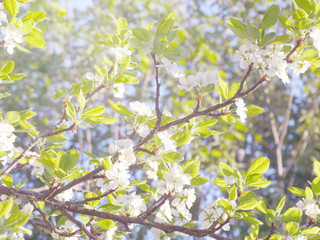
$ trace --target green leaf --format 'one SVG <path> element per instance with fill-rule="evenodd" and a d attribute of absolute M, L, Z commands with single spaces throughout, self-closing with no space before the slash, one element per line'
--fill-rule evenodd
<path fill-rule="evenodd" d="M 309 61 L 307 60 L 313 60 L 318 58 L 318 51 L 314 49 L 308 49 L 304 51 L 301 55 L 301 59 Z"/>
<path fill-rule="evenodd" d="M 286 230 L 287 232 L 292 234 L 298 231 L 299 227 L 299 224 L 292 222 L 290 222 L 286 224 Z"/>
<path fill-rule="evenodd" d="M 254 105 L 251 105 L 246 107 L 247 109 L 247 115 L 256 115 L 260 114 L 264 112 L 264 109 Z"/>
<path fill-rule="evenodd" d="M 274 4 L 275 5 L 270 6 L 270 7 L 267 11 L 264 17 L 258 27 L 260 29 L 266 29 L 271 27 L 277 22 L 279 14 L 280 11 L 279 6 Z"/>
<path fill-rule="evenodd" d="M 0 202 L 0 219 L 5 218 L 8 216 L 11 211 L 13 205 L 13 201 L 11 197 L 7 200 L 2 202 Z"/>
<path fill-rule="evenodd" d="M 318 235 L 320 231 L 320 228 L 316 226 L 314 227 L 308 228 L 301 231 L 302 234 L 307 235 Z"/>
<path fill-rule="evenodd" d="M 66 101 L 67 106 L 66 109 L 66 113 L 69 120 L 74 121 L 77 115 L 76 110 L 74 106 L 70 101 Z"/>
<path fill-rule="evenodd" d="M 232 98 L 236 93 L 238 90 L 240 86 L 240 82 L 233 82 L 231 86 L 228 93 L 228 99 Z"/>
<path fill-rule="evenodd" d="M 162 154 L 163 159 L 168 162 L 173 163 L 177 163 L 183 161 L 184 158 L 182 154 L 177 152 L 168 152 L 170 153 L 166 153 Z"/>
<path fill-rule="evenodd" d="M 5 116 L 5 120 L 6 120 L 11 124 L 15 123 L 20 121 L 20 116 L 18 112 L 16 111 L 10 111 L 8 112 L 7 112 Z"/>
<path fill-rule="evenodd" d="M 196 159 L 192 159 L 183 164 L 182 169 L 184 173 L 187 173 L 191 175 L 191 177 L 193 177 L 197 176 L 199 172 L 200 162 L 197 158 Z"/>
<path fill-rule="evenodd" d="M 230 203 L 225 200 L 219 200 L 218 203 L 218 205 L 227 210 L 232 210 L 232 207 Z"/>
<path fill-rule="evenodd" d="M 311 188 L 312 186 L 312 192 L 313 190 L 314 194 L 318 196 L 319 194 L 320 196 L 320 177 L 316 177 L 312 182 Z"/>
<path fill-rule="evenodd" d="M 221 117 L 221 118 L 224 122 L 228 123 L 228 124 L 236 122 L 235 121 L 235 119 L 230 115 L 224 115 L 222 116 Z"/>
<path fill-rule="evenodd" d="M 290 19 L 282 15 L 279 15 L 279 20 L 282 25 L 287 28 L 292 29 L 290 28 L 288 27 L 293 27 L 293 24 Z"/>
<path fill-rule="evenodd" d="M 229 200 L 234 200 L 234 202 L 237 198 L 237 189 L 235 185 L 234 184 L 230 191 L 229 196 Z"/>
<path fill-rule="evenodd" d="M 253 173 L 257 173 L 261 174 L 265 173 L 268 169 L 269 168 L 270 160 L 266 157 L 261 157 L 257 159 L 252 163 L 247 172 L 247 176 Z"/>
<path fill-rule="evenodd" d="M 16 47 L 21 51 L 27 53 L 31 53 L 29 50 L 21 46 L 20 44 L 16 43 L 15 42 Z"/>
<path fill-rule="evenodd" d="M 258 28 L 253 25 L 247 25 L 246 28 L 246 30 L 249 36 L 254 40 L 258 40 L 260 35 L 260 33 L 258 29 Z"/>
<path fill-rule="evenodd" d="M 79 159 L 79 151 L 74 149 L 71 149 L 62 156 L 59 163 L 59 167 L 65 171 L 67 171 L 75 167 L 75 166 Z"/>
<path fill-rule="evenodd" d="M 256 207 L 260 200 L 256 199 L 251 199 L 253 200 L 246 201 L 242 203 L 235 208 L 237 210 L 251 210 L 255 208 Z"/>
<path fill-rule="evenodd" d="M 11 16 L 16 17 L 17 13 L 18 15 L 19 10 L 19 6 L 17 0 L 4 0 L 3 5 L 4 8 L 9 12 Z"/>
<path fill-rule="evenodd" d="M 311 10 L 311 5 L 309 1 L 310 0 L 294 0 L 294 1 L 300 9 L 304 10 L 307 14 L 309 14 Z"/>
<path fill-rule="evenodd" d="M 36 23 L 37 23 L 44 20 L 46 18 L 47 14 L 44 12 L 33 12 L 25 16 L 22 20 L 23 21 L 31 20 L 31 19 Z"/>
<path fill-rule="evenodd" d="M 35 26 L 35 24 L 33 20 L 31 19 L 23 22 L 23 27 L 22 25 L 21 30 L 23 34 L 24 35 L 29 34 Z"/>
<path fill-rule="evenodd" d="M 200 123 L 195 126 L 197 127 L 207 127 L 215 125 L 218 121 L 219 120 L 213 119 L 211 120 L 200 122 Z"/>
<path fill-rule="evenodd" d="M 97 107 L 93 107 L 88 109 L 84 111 L 83 115 L 91 117 L 94 116 L 99 116 L 103 114 L 105 110 L 106 109 L 102 106 L 95 106 Z"/>
<path fill-rule="evenodd" d="M 80 108 L 81 113 L 83 113 L 84 105 L 85 107 L 86 101 L 82 90 L 81 88 L 78 96 L 78 100 Z"/>
<path fill-rule="evenodd" d="M 317 177 L 320 177 L 320 162 L 316 160 L 314 160 L 313 169 L 314 172 Z"/>
<path fill-rule="evenodd" d="M 297 21 L 301 19 L 307 18 L 308 15 L 307 14 L 305 11 L 298 9 L 294 11 L 293 15 L 293 19 Z"/>
<path fill-rule="evenodd" d="M 27 43 L 29 45 L 36 48 L 44 48 L 46 47 L 46 43 L 45 42 L 41 37 L 34 35 L 30 36 L 28 36 L 24 37 L 24 39 Z"/>
<path fill-rule="evenodd" d="M 238 18 L 232 17 L 231 18 L 228 22 L 227 20 L 227 24 L 232 31 L 233 32 L 239 37 L 242 38 L 246 38 L 248 37 L 247 30 L 247 26 L 241 22 Z"/>
<path fill-rule="evenodd" d="M 20 226 L 24 225 L 28 220 L 30 216 L 31 215 L 27 212 L 19 212 L 12 214 L 9 218 L 4 220 L 3 227 L 5 229 L 7 229 L 11 231 L 16 231 L 19 227 Z"/>
<path fill-rule="evenodd" d="M 13 71 L 14 67 L 14 63 L 13 61 L 9 61 L 7 62 L 3 65 L 3 66 L 0 71 L 1 71 L 1 73 L 9 74 Z"/>
<path fill-rule="evenodd" d="M 110 100 L 109 103 L 112 109 L 121 114 L 124 115 L 128 116 L 133 117 L 134 115 L 131 111 L 122 105 L 121 103 L 117 102 L 117 103 Z"/>
<path fill-rule="evenodd" d="M 262 48 L 272 43 L 276 40 L 277 36 L 277 34 L 273 32 L 266 34 L 263 38 L 261 42 L 260 47 L 262 47 Z"/>
<path fill-rule="evenodd" d="M 104 219 L 104 220 L 99 221 L 96 223 L 100 228 L 105 229 L 110 229 L 114 227 L 115 227 L 115 225 L 114 221 L 108 219 Z"/>
<path fill-rule="evenodd" d="M 101 200 L 93 200 L 95 201 L 90 201 L 86 203 L 92 207 L 96 207 L 95 206 L 99 205 L 100 201 Z M 84 197 L 84 199 L 90 198 L 94 198 L 98 196 L 97 194 L 90 192 L 88 193 L 86 193 Z"/>
<path fill-rule="evenodd" d="M 174 21 L 175 17 L 174 13 L 171 13 L 167 15 L 164 19 L 159 25 L 157 29 L 157 34 L 165 33 L 163 34 L 165 34 L 169 32 L 173 26 L 174 25 Z"/>
<path fill-rule="evenodd" d="M 112 166 L 112 160 L 111 162 L 110 158 L 106 157 L 101 159 L 102 164 L 106 170 L 110 170 Z"/>
<path fill-rule="evenodd" d="M 175 140 L 177 143 L 177 147 L 178 147 L 188 144 L 191 138 L 191 134 L 189 130 L 186 130 L 179 132 L 173 135 L 171 139 Z"/>
<path fill-rule="evenodd" d="M 138 79 L 135 77 L 124 74 L 119 74 L 121 75 L 117 75 L 112 81 L 112 82 L 117 83 L 122 83 L 135 84 L 139 83 Z"/>
<path fill-rule="evenodd" d="M 202 185 L 209 181 L 211 179 L 200 175 L 196 175 L 198 176 L 192 178 L 190 182 L 192 183 L 190 184 L 197 186 Z"/>
<path fill-rule="evenodd" d="M 229 166 L 226 164 L 222 162 L 220 162 L 218 166 L 219 171 L 220 175 L 224 176 L 222 177 L 227 176 L 233 175 L 233 169 Z"/>
<path fill-rule="evenodd" d="M 148 41 L 150 40 L 152 36 L 150 32 L 146 29 L 142 27 L 137 27 L 135 28 L 134 28 L 132 32 L 135 37 L 142 41 Z"/>
<path fill-rule="evenodd" d="M 13 180 L 11 176 L 9 175 L 7 175 L 7 176 L 2 179 L 2 180 L 5 184 L 5 185 L 9 187 L 13 187 Z M 4 156 L 7 154 L 5 153 L 2 155 L 0 150 L 0 157 Z"/>
<path fill-rule="evenodd" d="M 286 199 L 285 195 L 280 201 L 278 205 L 277 204 L 276 212 L 280 214 L 283 208 L 285 203 L 285 197 Z"/>
<path fill-rule="evenodd" d="M 313 201 L 314 197 L 312 190 L 308 187 L 306 187 L 305 190 L 305 197 L 308 199 L 312 199 Z"/>
<path fill-rule="evenodd" d="M 288 190 L 295 195 L 300 197 L 304 197 L 305 195 L 305 191 L 302 189 L 294 187 L 289 187 Z"/>
<path fill-rule="evenodd" d="M 285 212 L 282 217 L 283 222 L 287 223 L 290 222 L 297 222 L 297 223 L 301 221 L 302 213 L 301 209 L 295 208 L 290 208 L 286 211 Z"/>
<path fill-rule="evenodd" d="M 276 38 L 272 43 L 276 45 L 278 45 L 286 43 L 291 40 L 291 36 L 289 35 L 279 35 L 281 36 L 277 36 Z"/>
<path fill-rule="evenodd" d="M 94 116 L 86 118 L 86 121 L 93 124 L 98 124 L 100 123 L 108 125 L 108 124 L 112 124 L 119 120 L 120 119 L 114 118 L 113 118 L 105 116 Z"/>

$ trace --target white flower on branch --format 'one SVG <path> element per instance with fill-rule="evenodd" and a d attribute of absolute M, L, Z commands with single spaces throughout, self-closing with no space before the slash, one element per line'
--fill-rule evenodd
<path fill-rule="evenodd" d="M 244 99 L 237 99 L 235 103 L 237 107 L 236 114 L 237 112 L 237 114 L 240 118 L 241 122 L 245 122 L 247 118 L 247 113 L 246 115 L 247 109 L 245 106 L 245 104 L 243 100 Z"/>
<path fill-rule="evenodd" d="M 14 232 L 12 235 L 13 239 L 18 240 L 24 240 L 24 234 L 20 231 L 16 231 L 18 232 Z"/>
<path fill-rule="evenodd" d="M 140 137 L 146 137 L 150 132 L 151 131 L 149 127 L 145 124 L 141 124 L 137 126 L 138 125 L 129 125 L 129 124 L 126 126 L 127 130 L 127 134 L 130 135 L 135 131 Z"/>
<path fill-rule="evenodd" d="M 224 179 L 226 183 L 226 184 L 231 185 L 233 185 L 236 181 L 235 177 L 231 175 L 229 176 L 225 176 Z"/>
<path fill-rule="evenodd" d="M 203 221 L 201 227 L 205 229 L 209 228 L 214 222 L 218 221 L 217 225 L 214 227 L 218 227 L 220 224 L 224 224 L 222 227 L 223 230 L 228 231 L 230 230 L 230 226 L 229 223 L 225 223 L 228 217 L 223 208 L 218 205 L 218 201 L 221 200 L 227 201 L 231 205 L 233 210 L 236 206 L 237 206 L 235 202 L 236 201 L 230 201 L 227 199 L 218 198 L 218 199 L 210 204 L 201 212 L 198 219 Z"/>
<path fill-rule="evenodd" d="M 177 144 L 176 141 L 171 139 L 171 137 L 174 135 L 167 131 L 163 131 L 158 133 L 158 136 L 162 142 L 163 145 L 165 149 L 164 150 L 165 152 L 169 152 L 176 151 Z"/>
<path fill-rule="evenodd" d="M 130 102 L 129 104 L 132 112 L 136 113 L 141 116 L 152 116 L 153 114 L 152 115 L 152 110 L 147 106 L 146 105 L 144 102 L 134 101 L 136 102 Z"/>
<path fill-rule="evenodd" d="M 148 160 L 148 167 L 149 167 L 147 171 L 147 175 L 149 179 L 152 179 L 157 180 L 158 178 L 157 174 L 158 166 L 160 165 L 158 161 L 154 160 L 150 160 L 149 162 Z"/>
<path fill-rule="evenodd" d="M 167 234 L 163 231 L 159 229 L 155 228 L 151 228 L 151 231 L 153 235 L 154 240 L 169 240 L 171 239 L 167 236 L 165 235 Z"/>
<path fill-rule="evenodd" d="M 33 210 L 34 210 L 34 206 L 30 203 L 28 203 L 20 210 L 23 212 L 27 212 L 31 214 L 32 214 Z"/>
<path fill-rule="evenodd" d="M 296 206 L 302 210 L 303 211 L 305 211 L 306 215 L 312 218 L 314 218 L 316 219 L 318 214 L 320 214 L 320 210 L 318 205 L 317 202 L 311 199 L 307 198 L 304 198 L 297 203 L 296 202 Z"/>
<path fill-rule="evenodd" d="M 124 209 L 122 209 L 124 213 L 130 213 L 128 214 L 132 217 L 135 217 L 139 215 L 141 213 L 147 210 L 147 207 L 145 203 L 144 199 L 134 193 L 132 193 L 128 195 L 123 195 L 118 197 L 117 200 L 117 204 L 121 204 L 124 205 Z"/>
<path fill-rule="evenodd" d="M 184 69 L 176 63 L 169 60 L 165 58 L 162 58 L 161 61 L 163 63 L 166 70 L 169 74 L 176 78 L 180 78 L 185 76 L 184 71 Z M 161 65 L 160 66 L 161 68 Z"/>
<path fill-rule="evenodd" d="M 13 24 L 11 23 L 10 23 L 5 27 L 1 27 L 1 31 L 3 32 L 4 36 L 4 42 L 5 40 L 4 46 L 9 54 L 13 54 L 15 46 L 15 43 L 22 43 L 23 41 L 23 36 L 22 31 Z"/>
<path fill-rule="evenodd" d="M 166 223 L 173 220 L 172 212 L 171 207 L 168 200 L 166 200 L 164 204 L 161 206 L 159 210 L 156 214 L 155 222 L 162 223 Z"/>
<path fill-rule="evenodd" d="M 190 174 L 183 173 L 181 166 L 177 164 L 173 164 L 172 167 L 169 172 L 163 175 L 164 182 L 161 180 L 157 181 L 156 184 L 158 188 L 159 193 L 161 194 L 173 192 L 174 193 L 181 193 L 185 185 L 189 185 L 190 183 L 191 178 Z"/>
<path fill-rule="evenodd" d="M 312 27 L 310 31 L 310 37 L 312 38 L 313 42 L 313 46 L 318 50 L 318 54 L 320 54 L 320 29 L 316 27 Z"/>
<path fill-rule="evenodd" d="M 311 64 L 306 61 L 301 60 L 299 61 L 294 61 L 293 63 L 289 63 L 288 66 L 289 68 L 293 70 L 293 74 L 297 76 L 303 73 L 304 73 L 310 68 Z"/>
<path fill-rule="evenodd" d="M 69 189 L 61 193 L 56 196 L 59 201 L 67 201 L 71 200 L 74 194 L 73 195 L 73 190 L 71 189 Z"/>
<path fill-rule="evenodd" d="M 95 82 L 99 85 L 103 83 L 103 79 L 101 79 L 99 75 L 97 73 L 93 74 L 92 72 L 87 72 L 85 75 L 86 79 L 90 81 L 94 81 Z"/>
<path fill-rule="evenodd" d="M 110 53 L 116 56 L 114 57 L 118 60 L 125 56 L 130 56 L 132 52 L 128 48 L 128 44 L 127 46 L 121 47 L 120 46 L 112 47 L 110 49 Z"/>

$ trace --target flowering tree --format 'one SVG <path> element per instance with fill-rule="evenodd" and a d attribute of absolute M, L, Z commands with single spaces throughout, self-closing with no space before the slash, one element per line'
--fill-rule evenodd
<path fill-rule="evenodd" d="M 167 239 L 179 237 L 210 237 L 216 239 L 230 239 L 238 236 L 235 230 L 242 222 L 250 226 L 245 239 L 318 239 L 320 229 L 318 225 L 320 185 L 320 163 L 314 159 L 313 170 L 315 177 L 305 189 L 290 187 L 289 191 L 300 198 L 292 205 L 285 208 L 286 196 L 281 199 L 273 210 L 259 190 L 267 188 L 272 183 L 262 176 L 269 170 L 270 160 L 260 155 L 249 166 L 241 168 L 233 164 L 221 162 L 216 165 L 219 175 L 212 179 L 205 176 L 199 156 L 190 157 L 186 153 L 196 146 L 197 139 L 219 134 L 221 124 L 243 123 L 264 111 L 261 107 L 246 104 L 244 99 L 259 89 L 280 79 L 285 84 L 290 84 L 288 73 L 294 77 L 298 77 L 309 69 L 314 71 L 319 65 L 320 31 L 319 27 L 320 4 L 312 0 L 294 0 L 290 16 L 281 15 L 279 5 L 270 5 L 258 25 L 244 24 L 239 18 L 231 17 L 226 24 L 244 43 L 234 53 L 233 60 L 239 63 L 243 77 L 228 83 L 217 65 L 209 71 L 190 72 L 177 60 L 184 55 L 174 39 L 181 32 L 172 12 L 157 20 L 141 27 L 129 27 L 126 18 L 114 18 L 115 28 L 113 33 L 101 33 L 97 42 L 104 50 L 102 63 L 94 64 L 93 70 L 84 75 L 81 82 L 55 89 L 57 99 L 62 99 L 60 119 L 45 131 L 41 132 L 31 123 L 35 113 L 31 110 L 0 112 L 0 159 L 2 164 L 0 194 L 0 233 L 2 238 L 21 239 L 37 231 L 43 238 L 64 239 L 114 239 L 129 238 L 138 229 L 149 229 L 155 239 Z M 19 50 L 30 54 L 29 46 L 44 49 L 43 30 L 36 25 L 46 19 L 46 13 L 32 8 L 21 14 L 23 7 L 30 0 L 3 0 L 0 13 L 3 52 L 8 56 Z M 108 127 L 112 132 L 115 122 L 125 127 L 121 137 L 116 137 L 108 141 L 108 148 L 97 154 L 68 148 L 68 137 L 80 128 Z M 127 91 L 138 91 L 139 77 L 143 71 L 141 54 L 147 54 L 151 61 L 154 85 L 153 101 L 108 101 L 108 108 L 96 104 L 95 98 L 106 89 L 116 98 L 122 98 Z M 187 105 L 187 115 L 172 114 L 164 105 L 165 100 L 162 96 L 166 91 L 193 101 Z M 11 84 L 24 78 L 24 74 L 14 73 L 15 62 L 7 60 L 1 67 L 1 84 Z M 196 199 L 204 190 L 203 184 L 218 186 L 219 190 L 200 204 Z M 28 135 L 31 141 L 17 148 L 17 133 Z M 5 104 L 10 101 L 10 92 L 0 92 Z M 18 174 L 23 171 L 31 172 L 30 178 L 21 180 Z M 277 33 L 272 30 L 279 20 L 282 29 Z M 83 153 L 85 161 L 80 162 L 80 157 Z M 173 83 L 174 89 L 165 88 Z M 284 28 L 288 34 L 282 34 Z"/>

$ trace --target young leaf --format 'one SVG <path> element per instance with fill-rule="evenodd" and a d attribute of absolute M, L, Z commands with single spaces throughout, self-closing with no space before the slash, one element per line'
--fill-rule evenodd
<path fill-rule="evenodd" d="M 18 14 L 19 10 L 19 6 L 17 0 L 4 0 L 3 5 L 4 8 L 9 12 L 12 17 L 14 17 Z"/>
<path fill-rule="evenodd" d="M 261 157 L 257 159 L 252 163 L 247 172 L 247 176 L 251 175 L 249 174 L 257 173 L 261 174 L 265 173 L 268 169 L 269 168 L 270 160 L 266 157 Z"/>
<path fill-rule="evenodd" d="M 280 11 L 279 6 L 274 4 L 268 9 L 264 17 L 258 27 L 260 28 L 258 29 L 266 29 L 271 27 L 277 22 L 279 14 Z"/>
<path fill-rule="evenodd" d="M 142 27 L 137 27 L 135 28 L 134 28 L 132 32 L 135 37 L 142 41 L 148 41 L 150 40 L 152 36 L 150 32 L 146 29 Z"/>
<path fill-rule="evenodd" d="M 264 112 L 264 109 L 256 106 L 254 105 L 249 105 L 251 106 L 247 106 L 247 110 L 246 114 L 249 115 L 256 115 L 260 114 Z"/>
<path fill-rule="evenodd" d="M 299 222 L 301 221 L 302 213 L 301 209 L 295 208 L 289 208 L 283 215 L 282 219 L 284 220 L 282 221 L 286 223 L 291 222 Z"/>
<path fill-rule="evenodd" d="M 110 100 L 109 103 L 112 109 L 121 114 L 124 115 L 133 117 L 134 115 L 131 111 L 122 105 L 121 103 L 117 102 L 117 103 Z"/>

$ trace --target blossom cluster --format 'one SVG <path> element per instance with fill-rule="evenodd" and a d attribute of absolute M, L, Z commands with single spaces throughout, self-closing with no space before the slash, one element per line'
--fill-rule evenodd
<path fill-rule="evenodd" d="M 217 85 L 219 82 L 217 78 L 218 71 L 203 72 L 199 72 L 194 75 L 191 74 L 187 76 L 184 73 L 183 68 L 176 63 L 169 60 L 165 58 L 162 58 L 161 61 L 163 63 L 165 68 L 170 75 L 176 78 L 179 78 L 179 83 L 178 87 L 180 90 L 184 90 L 188 92 L 192 91 L 194 87 L 195 88 L 199 89 L 208 86 L 209 84 L 213 84 Z"/>
<path fill-rule="evenodd" d="M 16 43 L 22 43 L 23 41 L 23 35 L 21 29 L 20 29 L 13 24 L 8 22 L 6 14 L 4 10 L 3 3 L 0 3 L 0 29 L 2 33 L 4 36 L 3 40 L 4 42 L 4 46 L 9 54 L 13 54 Z M 3 25 L 3 23 L 8 23 L 5 27 L 1 25 Z"/>
<path fill-rule="evenodd" d="M 318 217 L 316 216 L 320 214 L 320 211 L 319 206 L 317 202 L 309 198 L 304 198 L 295 205 L 303 211 L 305 211 L 305 214 L 309 217 L 315 219 Z"/>
<path fill-rule="evenodd" d="M 13 126 L 5 120 L 0 120 L 0 162 L 4 165 L 13 161 L 14 154 L 17 152 L 21 151 L 21 149 L 14 146 L 14 143 L 16 139 L 16 135 L 13 134 L 14 129 L 15 130 Z"/>
<path fill-rule="evenodd" d="M 221 224 L 223 230 L 228 231 L 230 230 L 230 226 L 228 222 L 227 223 L 228 216 L 224 209 L 220 206 L 219 207 L 218 201 L 223 200 L 227 202 L 231 205 L 233 210 L 237 205 L 236 202 L 231 200 L 219 198 L 215 201 L 214 201 L 210 204 L 200 213 L 199 218 L 199 219 L 203 221 L 201 227 L 206 229 L 210 227 L 213 224 L 218 224 L 214 227 L 219 227 Z"/>
<path fill-rule="evenodd" d="M 130 176 L 129 171 L 129 167 L 136 162 L 136 158 L 133 149 L 133 141 L 130 139 L 125 139 L 121 140 L 116 140 L 115 143 L 111 143 L 108 148 L 109 154 L 113 155 L 118 153 L 118 161 L 112 165 L 112 166 L 109 170 L 105 170 L 105 175 L 108 179 L 99 179 L 96 186 L 101 187 L 101 192 L 104 192 L 118 188 L 120 186 L 124 186 L 124 187 L 128 186 L 130 182 L 129 180 Z"/>
<path fill-rule="evenodd" d="M 245 70 L 251 64 L 253 64 L 253 68 L 257 69 L 261 76 L 266 75 L 270 77 L 277 77 L 281 79 L 284 84 L 289 83 L 288 70 L 293 70 L 294 75 L 299 75 L 300 73 L 304 73 L 310 66 L 309 62 L 302 60 L 298 60 L 292 63 L 288 63 L 286 59 L 286 55 L 283 51 L 283 45 L 268 45 L 265 49 L 261 49 L 255 44 L 250 43 L 248 44 L 244 44 L 240 46 L 239 50 L 236 50 L 234 57 L 234 60 L 240 62 L 240 67 Z"/>

